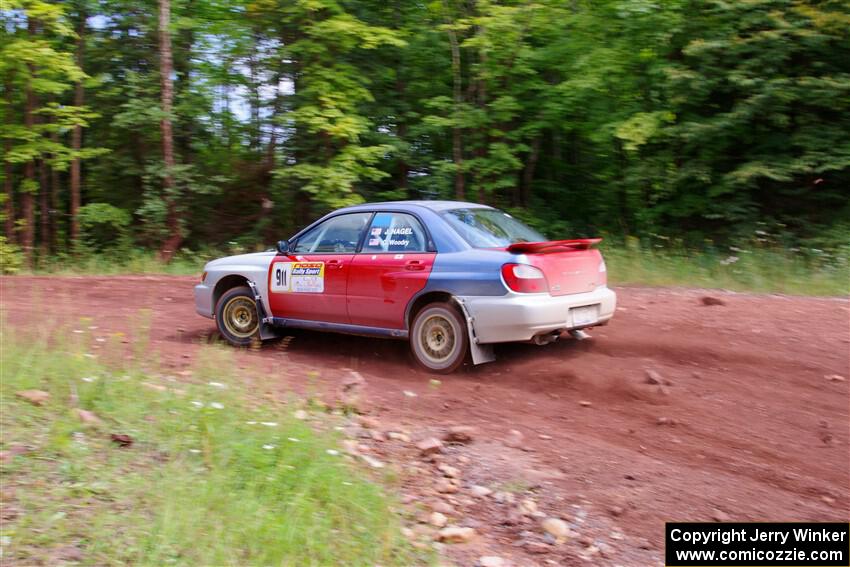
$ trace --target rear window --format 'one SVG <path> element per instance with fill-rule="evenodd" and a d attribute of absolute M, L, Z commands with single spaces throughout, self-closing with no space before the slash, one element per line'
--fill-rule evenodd
<path fill-rule="evenodd" d="M 478 248 L 490 248 L 505 247 L 518 242 L 539 242 L 547 240 L 543 235 L 525 225 L 507 213 L 494 209 L 457 209 L 446 211 L 443 215 L 450 226 L 465 240 L 472 246 Z"/>

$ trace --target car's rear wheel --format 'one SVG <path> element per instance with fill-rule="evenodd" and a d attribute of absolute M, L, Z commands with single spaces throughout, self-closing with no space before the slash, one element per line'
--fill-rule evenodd
<path fill-rule="evenodd" d="M 253 295 L 249 287 L 245 286 L 233 287 L 223 294 L 216 305 L 216 322 L 220 333 L 227 341 L 236 346 L 248 346 L 258 337 L 259 319 Z"/>
<path fill-rule="evenodd" d="M 417 362 L 428 371 L 445 374 L 451 373 L 463 364 L 469 349 L 469 341 L 465 322 L 457 308 L 448 303 L 440 302 L 427 305 L 417 313 L 414 319 L 409 339 L 413 355 Z"/>

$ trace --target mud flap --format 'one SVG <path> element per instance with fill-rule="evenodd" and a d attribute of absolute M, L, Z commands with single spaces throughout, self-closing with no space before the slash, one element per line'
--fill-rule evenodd
<path fill-rule="evenodd" d="M 258 318 L 260 322 L 259 329 L 259 335 L 261 340 L 273 339 L 283 335 L 277 328 L 272 325 L 273 318 L 267 315 L 262 300 L 262 298 L 254 282 L 248 279 L 247 283 L 251 290 L 254 297 Z"/>
<path fill-rule="evenodd" d="M 483 345 L 478 342 L 474 327 L 474 319 L 468 311 L 462 299 L 455 297 L 454 299 L 459 305 L 463 313 L 466 320 L 469 337 L 469 343 L 473 364 L 477 365 L 495 361 L 495 356 L 493 346 L 488 344 Z"/>

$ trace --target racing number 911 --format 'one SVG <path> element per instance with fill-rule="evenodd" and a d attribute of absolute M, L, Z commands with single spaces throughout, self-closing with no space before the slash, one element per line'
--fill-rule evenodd
<path fill-rule="evenodd" d="M 607 265 L 595 245 L 600 239 L 549 240 L 503 211 L 479 204 L 449 201 L 401 201 L 358 205 L 333 211 L 277 245 L 275 250 L 226 257 L 209 262 L 195 291 L 196 312 L 215 321 L 221 336 L 236 346 L 283 335 L 287 329 L 300 328 L 408 340 L 414 360 L 427 371 L 451 373 L 469 359 L 475 364 L 492 361 L 494 343 L 524 341 L 546 344 L 568 334 L 582 338 L 584 329 L 609 323 L 616 309 L 616 295 L 607 287 Z"/>

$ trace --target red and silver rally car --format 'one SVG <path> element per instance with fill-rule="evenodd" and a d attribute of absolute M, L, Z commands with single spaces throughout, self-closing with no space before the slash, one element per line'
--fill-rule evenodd
<path fill-rule="evenodd" d="M 220 333 L 235 346 L 281 335 L 286 328 L 304 328 L 409 340 L 414 358 L 428 370 L 448 373 L 459 367 L 470 353 L 474 364 L 493 360 L 491 344 L 515 341 L 551 342 L 567 330 L 580 337 L 580 329 L 607 323 L 615 312 L 616 294 L 607 287 L 606 267 L 600 252 L 592 247 L 599 239 L 549 241 L 507 213 L 484 205 L 444 201 L 408 201 L 356 205 L 328 214 L 285 241 L 278 242 L 277 251 L 232 256 L 212 261 L 205 266 L 202 282 L 195 287 L 196 310 L 200 315 L 215 319 Z"/>

